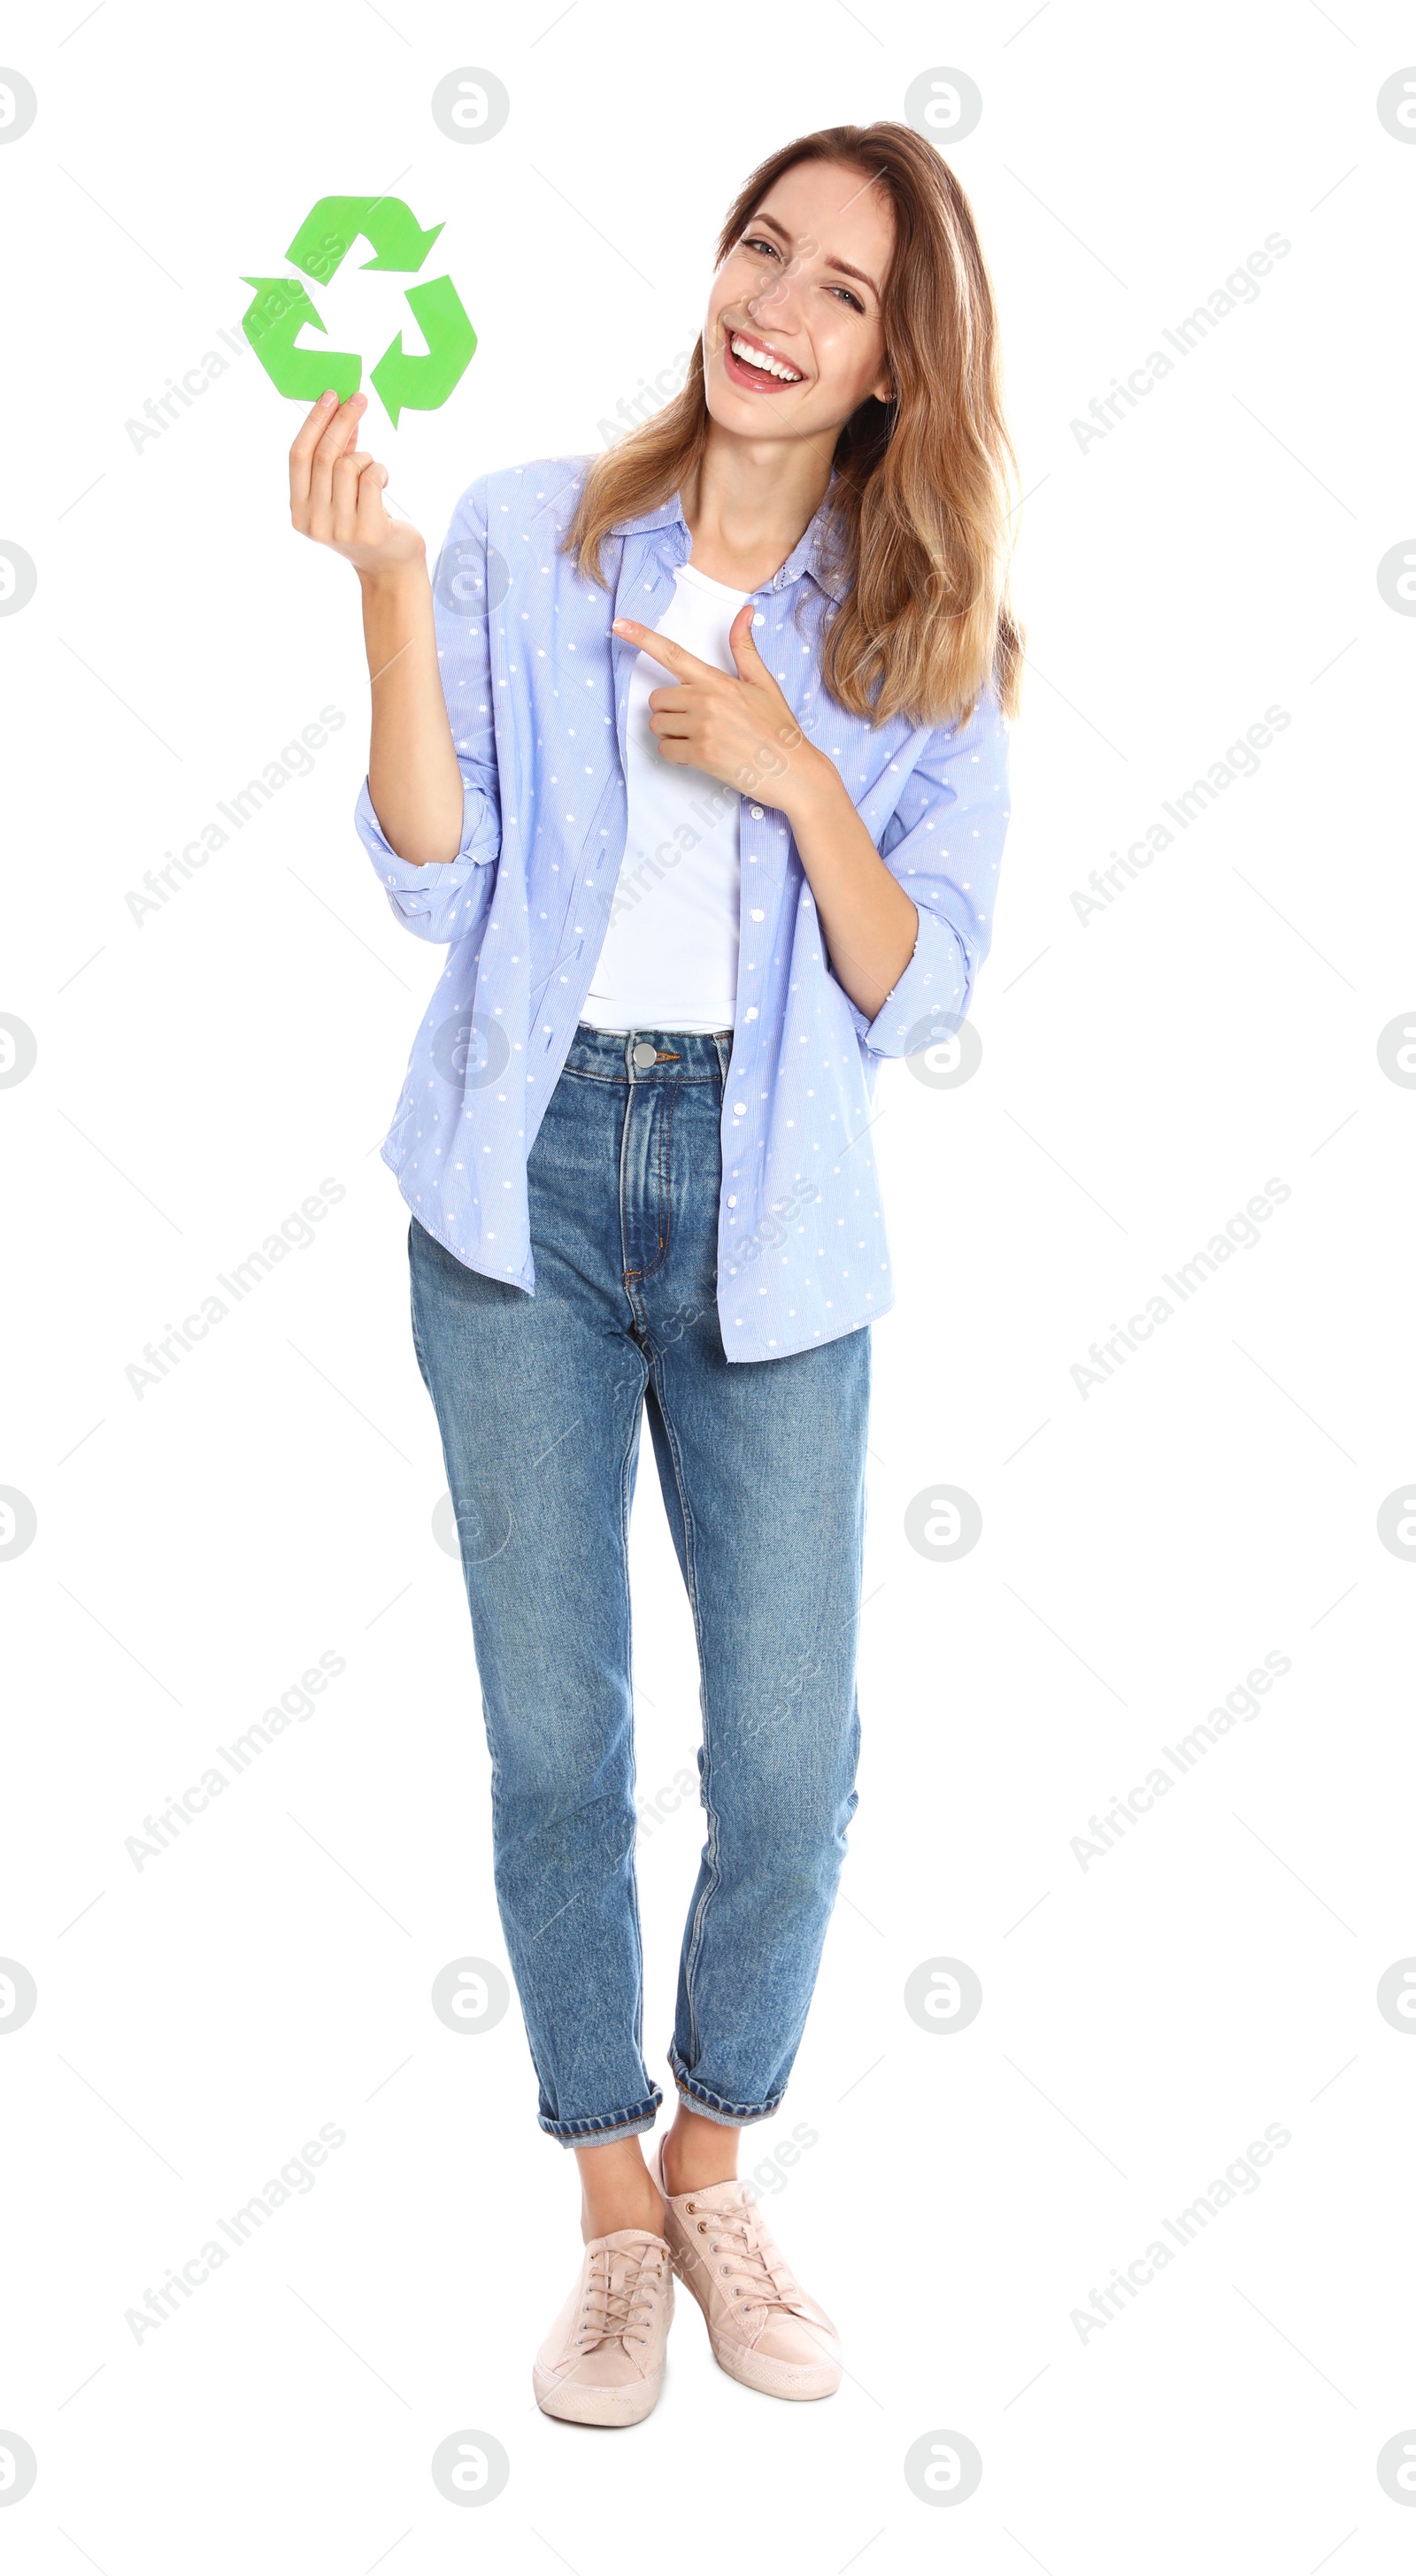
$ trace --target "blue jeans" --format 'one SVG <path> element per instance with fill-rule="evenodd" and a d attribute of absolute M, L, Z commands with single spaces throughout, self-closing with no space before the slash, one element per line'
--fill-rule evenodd
<path fill-rule="evenodd" d="M 409 1235 L 414 1345 L 439 1423 L 459 1534 L 492 1764 L 494 1869 L 501 1918 L 539 2084 L 540 2127 L 569 2145 L 650 2129 L 663 2096 L 643 2062 L 627 1540 L 643 1409 L 647 1407 L 663 1497 L 694 1618 L 701 1674 L 700 1792 L 707 1832 L 683 1940 L 670 2068 L 688 2108 L 730 2126 L 764 2119 L 779 2107 L 804 2025 L 853 1813 L 859 1729 L 855 1690 L 871 1328 L 772 1361 L 727 1363 L 717 1321 L 716 1284 L 721 1112 L 732 1034 L 604 1033 L 581 1023 L 528 1158 L 535 1295 L 465 1267 L 414 1220 Z"/>

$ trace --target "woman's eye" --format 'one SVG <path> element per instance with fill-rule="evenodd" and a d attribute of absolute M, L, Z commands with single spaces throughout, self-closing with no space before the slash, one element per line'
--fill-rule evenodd
<path fill-rule="evenodd" d="M 851 291 L 843 288 L 832 289 L 833 293 L 843 296 L 848 304 L 858 312 L 863 313 L 864 308 L 859 298 L 854 295 Z"/>
<path fill-rule="evenodd" d="M 773 257 L 778 255 L 775 246 L 770 242 L 760 237 L 745 237 L 743 245 L 746 249 L 764 252 Z"/>

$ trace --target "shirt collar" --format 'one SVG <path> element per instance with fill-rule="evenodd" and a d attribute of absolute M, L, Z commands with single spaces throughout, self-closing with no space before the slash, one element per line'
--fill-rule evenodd
<path fill-rule="evenodd" d="M 837 477 L 834 467 L 826 495 L 786 562 L 762 588 L 770 590 L 784 589 L 807 572 L 830 598 L 838 600 L 847 585 L 844 573 L 831 559 L 830 522 Z M 653 509 L 613 524 L 611 533 L 616 536 L 649 535 L 666 529 L 683 532 L 675 560 L 683 562 L 688 556 L 691 538 L 682 509 L 680 496 L 676 493 Z"/>

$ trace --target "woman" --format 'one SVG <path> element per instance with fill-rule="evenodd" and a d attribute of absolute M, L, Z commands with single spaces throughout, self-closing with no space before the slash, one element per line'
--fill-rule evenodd
<path fill-rule="evenodd" d="M 830 2394 L 842 2370 L 830 2318 L 796 2282 L 737 2173 L 738 2131 L 777 2112 L 805 2021 L 856 1797 L 855 1662 L 872 1321 L 893 1303 L 868 1135 L 875 1068 L 956 1028 L 987 948 L 1006 813 L 1005 719 L 1014 712 L 1020 644 L 1005 601 L 1011 450 L 1002 416 L 992 295 L 966 199 L 934 149 L 901 124 L 817 132 L 775 153 L 751 177 L 725 222 L 701 340 L 680 396 L 607 454 L 487 473 L 464 493 L 431 583 L 419 534 L 384 511 L 385 470 L 354 444 L 364 396 L 317 404 L 291 448 L 292 519 L 359 571 L 372 691 L 372 740 L 358 827 L 399 920 L 449 951 L 384 1149 L 409 1205 L 414 1342 L 445 1444 L 491 1750 L 496 1891 L 540 2090 L 539 2125 L 579 2158 L 582 2266 L 533 2370 L 540 2406 L 579 2422 L 637 2422 L 657 2401 L 676 2276 L 702 2305 L 716 2360 L 747 2386 L 789 2400 Z M 641 1412 L 645 1407 L 700 1649 L 706 1839 L 683 1942 L 670 2062 L 678 2110 L 651 2168 L 641 2146 L 663 2098 L 642 2057 L 627 1551 Z"/>

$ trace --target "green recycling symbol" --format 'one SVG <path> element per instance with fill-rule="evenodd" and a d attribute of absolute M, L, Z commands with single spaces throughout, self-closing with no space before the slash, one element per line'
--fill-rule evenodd
<path fill-rule="evenodd" d="M 370 380 L 396 428 L 402 409 L 434 410 L 447 401 L 476 350 L 476 334 L 450 277 L 445 275 L 406 288 L 406 298 L 427 343 L 426 355 L 406 354 L 400 330 L 370 372 Z M 298 348 L 294 345 L 305 323 L 322 333 L 326 328 L 299 278 L 250 276 L 242 278 L 257 291 L 241 325 L 258 359 L 280 393 L 313 403 L 330 386 L 343 402 L 359 388 L 363 360 L 355 353 Z M 415 272 L 421 268 L 444 225 L 422 230 L 406 203 L 392 197 L 331 197 L 316 202 L 284 255 L 307 276 L 324 283 L 332 278 L 354 241 L 362 236 L 374 245 L 375 255 L 362 264 L 365 270 Z"/>

